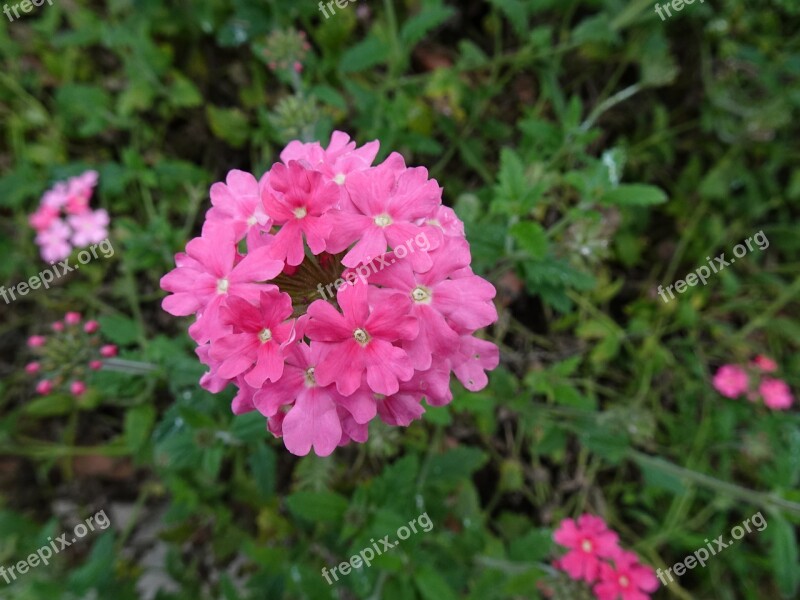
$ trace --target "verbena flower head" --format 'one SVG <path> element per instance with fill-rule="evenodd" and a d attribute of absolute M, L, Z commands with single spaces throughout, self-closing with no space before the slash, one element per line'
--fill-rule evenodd
<path fill-rule="evenodd" d="M 103 241 L 108 236 L 107 229 L 110 220 L 108 213 L 102 209 L 92 211 L 89 206 L 98 178 L 97 172 L 89 170 L 78 176 L 57 183 L 42 196 L 39 207 L 29 218 L 29 224 L 37 233 L 35 240 L 40 249 L 41 257 L 50 263 L 67 258 L 74 248 L 80 248 Z"/>
<path fill-rule="evenodd" d="M 717 391 L 728 398 L 737 398 L 744 394 L 751 402 L 756 402 L 760 397 L 763 401 L 765 406 L 773 410 L 787 410 L 793 405 L 794 401 L 790 388 L 782 379 L 765 376 L 779 371 L 778 363 L 770 358 L 759 354 L 745 367 L 729 364 L 721 366 L 714 376 L 712 383 Z"/>
<path fill-rule="evenodd" d="M 211 187 L 211 204 L 201 234 L 176 255 L 176 268 L 161 279 L 161 287 L 169 293 L 162 307 L 174 316 L 195 316 L 188 332 L 198 344 L 197 355 L 209 369 L 199 383 L 212 393 L 232 384 L 239 389 L 231 407 L 236 414 L 257 410 L 268 418 L 268 427 L 295 454 L 329 455 L 339 444 L 367 441 L 369 421 L 377 418 L 391 425 L 407 426 L 424 413 L 423 400 L 436 407 L 452 401 L 449 385 L 452 372 L 471 391 L 482 389 L 487 383 L 486 373 L 499 363 L 498 347 L 473 335 L 497 320 L 493 287 L 470 270 L 471 258 L 463 227 L 453 211 L 442 205 L 442 190 L 423 168 L 409 168 L 398 153 L 373 166 L 379 142 L 359 147 L 343 132 L 335 132 L 326 148 L 318 143 L 291 142 L 268 172 L 260 177 L 232 170 L 225 181 Z"/>
<path fill-rule="evenodd" d="M 47 336 L 35 335 L 28 338 L 28 346 L 37 359 L 25 366 L 26 373 L 37 378 L 36 392 L 45 395 L 55 391 L 69 393 L 77 397 L 83 395 L 88 388 L 85 382 L 90 372 L 102 368 L 103 364 L 99 357 L 116 355 L 116 346 L 102 346 L 99 333 L 100 327 L 98 321 L 88 321 L 84 323 L 79 312 L 67 312 L 63 319 L 51 324 L 53 333 Z M 113 355 L 103 351 L 113 347 Z"/>
<path fill-rule="evenodd" d="M 599 600 L 649 600 L 649 594 L 658 589 L 658 581 L 652 567 L 641 564 L 636 554 L 620 548 L 617 534 L 609 528 L 603 519 L 593 515 L 585 514 L 576 519 L 563 519 L 554 532 L 553 540 L 570 550 L 552 562 L 554 568 L 565 573 L 569 580 L 560 574 L 545 581 L 544 591 L 548 597 L 561 598 L 593 597 Z"/>

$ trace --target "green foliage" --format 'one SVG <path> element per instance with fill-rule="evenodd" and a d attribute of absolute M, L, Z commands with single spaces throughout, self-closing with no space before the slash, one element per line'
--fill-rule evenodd
<path fill-rule="evenodd" d="M 709 384 L 716 367 L 764 353 L 777 359 L 796 397 L 800 390 L 799 251 L 800 170 L 797 163 L 800 56 L 799 9 L 791 0 L 696 2 L 662 22 L 645 0 L 406 0 L 349 4 L 326 20 L 312 1 L 197 0 L 188 3 L 113 1 L 43 5 L 21 19 L 0 23 L 0 278 L 6 288 L 43 270 L 26 220 L 49 184 L 92 167 L 101 173 L 96 203 L 110 211 L 114 257 L 93 262 L 49 289 L 3 306 L 0 401 L 0 566 L 21 560 L 88 513 L 104 507 L 113 518 L 110 530 L 93 534 L 0 592 L 2 598 L 137 598 L 144 582 L 168 578 L 157 599 L 345 598 L 417 600 L 540 598 L 547 588 L 577 599 L 576 585 L 555 579 L 549 564 L 561 550 L 550 539 L 558 520 L 586 512 L 602 515 L 646 564 L 665 569 L 760 510 L 770 524 L 655 594 L 659 598 L 796 598 L 800 592 L 800 421 L 796 410 L 775 414 L 757 403 L 724 399 Z M 262 174 L 290 138 L 326 139 L 335 127 L 360 141 L 381 140 L 381 157 L 399 150 L 410 165 L 426 165 L 466 227 L 475 271 L 495 284 L 500 321 L 484 335 L 501 346 L 501 364 L 482 391 L 470 394 L 454 381 L 452 405 L 432 408 L 406 430 L 375 424 L 367 444 L 338 449 L 331 458 L 293 457 L 266 430 L 263 416 L 231 414 L 232 390 L 212 395 L 197 385 L 204 371 L 186 334 L 188 320 L 167 318 L 158 281 L 198 228 L 209 205 L 207 190 L 233 167 Z M 86 397 L 32 396 L 24 339 L 72 308 L 96 316 L 125 361 L 155 365 L 149 372 L 96 372 Z M 657 292 L 760 230 L 771 243 L 666 304 Z M 328 586 L 320 571 L 340 564 L 426 513 L 432 525 Z M 311 47 L 300 72 L 270 68 L 263 51 L 273 31 L 305 30 Z"/>

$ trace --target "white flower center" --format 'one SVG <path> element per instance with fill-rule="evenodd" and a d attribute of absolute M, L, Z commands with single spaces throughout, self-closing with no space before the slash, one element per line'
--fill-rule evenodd
<path fill-rule="evenodd" d="M 627 576 L 623 575 L 619 577 L 619 585 L 624 588 L 628 587 L 630 582 Z"/>
<path fill-rule="evenodd" d="M 217 294 L 223 294 L 227 293 L 229 286 L 229 282 L 226 278 L 222 278 L 217 281 Z"/>
<path fill-rule="evenodd" d="M 256 216 L 254 215 L 253 214 L 247 221 L 247 225 L 251 227 L 257 224 L 258 220 Z"/>
<path fill-rule="evenodd" d="M 297 219 L 301 219 L 305 217 L 307 215 L 307 211 L 305 207 L 299 207 L 294 209 L 293 213 Z"/>
<path fill-rule="evenodd" d="M 386 227 L 392 223 L 392 218 L 387 214 L 383 214 L 375 217 L 374 220 L 375 224 L 381 227 Z"/>
<path fill-rule="evenodd" d="M 428 219 L 427 222 L 428 225 L 439 227 L 441 228 L 441 223 L 437 220 L 439 219 Z"/>
<path fill-rule="evenodd" d="M 344 184 L 346 179 L 346 175 L 343 173 L 338 173 L 333 179 L 334 182 L 340 186 Z"/>
<path fill-rule="evenodd" d="M 305 385 L 308 387 L 315 387 L 316 383 L 314 375 L 315 369 L 314 367 L 309 367 L 305 372 L 304 378 L 305 380 Z"/>
<path fill-rule="evenodd" d="M 431 298 L 431 291 L 427 288 L 423 286 L 417 286 L 411 293 L 413 300 L 418 303 L 429 303 Z"/>
<path fill-rule="evenodd" d="M 593 547 L 592 543 L 588 540 L 584 540 L 581 545 L 581 548 L 584 552 L 588 552 L 587 553 L 592 551 Z"/>
<path fill-rule="evenodd" d="M 272 338 L 272 332 L 267 327 L 260 332 L 258 336 L 262 344 L 267 342 L 271 340 Z"/>
<path fill-rule="evenodd" d="M 369 339 L 367 332 L 363 329 L 359 328 L 354 331 L 354 338 L 358 343 L 363 345 L 366 344 Z"/>

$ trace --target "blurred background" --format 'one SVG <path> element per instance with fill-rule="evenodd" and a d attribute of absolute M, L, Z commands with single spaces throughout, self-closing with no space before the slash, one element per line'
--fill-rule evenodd
<path fill-rule="evenodd" d="M 46 269 L 28 219 L 52 184 L 93 168 L 100 174 L 91 207 L 106 209 L 113 256 L 95 258 L 51 284 L 0 305 L 0 564 L 8 568 L 102 510 L 110 521 L 14 581 L 0 580 L 0 599 L 393 599 L 402 600 L 592 598 L 560 589 L 552 561 L 564 552 L 551 538 L 561 519 L 587 513 L 601 515 L 643 563 L 664 570 L 759 511 L 769 524 L 653 594 L 653 598 L 752 599 L 800 597 L 797 526 L 800 520 L 800 420 L 796 407 L 773 411 L 762 402 L 725 398 L 711 382 L 719 367 L 769 355 L 795 396 L 800 390 L 800 125 L 800 8 L 794 0 L 700 1 L 667 12 L 650 0 L 370 0 L 321 8 L 311 0 L 51 1 L 38 6 L 9 0 L 0 24 L 0 281 L 8 289 Z M 203 371 L 186 330 L 189 322 L 163 313 L 159 281 L 202 224 L 210 185 L 235 167 L 261 175 L 293 138 L 326 142 L 334 128 L 346 131 L 360 143 L 380 139 L 380 160 L 394 150 L 429 170 L 466 226 L 475 271 L 495 284 L 500 320 L 483 335 L 501 347 L 501 363 L 484 391 L 469 394 L 453 379 L 453 404 L 428 410 L 407 429 L 372 424 L 368 443 L 341 448 L 328 458 L 293 456 L 265 430 L 263 416 L 231 414 L 232 389 L 213 395 L 197 385 Z M 115 368 L 85 372 L 85 393 L 38 393 L 29 336 L 52 335 L 51 324 L 73 310 L 100 323 L 92 348 L 116 346 Z M 425 512 L 434 526 L 330 586 L 320 574 Z M 769 243 L 666 303 L 657 292 L 761 231 Z M 65 365 L 87 349 L 74 339 L 59 359 Z"/>

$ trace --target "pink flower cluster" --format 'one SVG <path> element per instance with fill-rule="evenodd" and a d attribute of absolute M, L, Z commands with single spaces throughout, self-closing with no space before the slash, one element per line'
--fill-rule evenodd
<path fill-rule="evenodd" d="M 100 324 L 94 320 L 89 320 L 82 323 L 82 316 L 76 312 L 67 312 L 63 319 L 52 323 L 51 328 L 54 333 L 51 337 L 40 335 L 29 336 L 26 344 L 37 356 L 37 360 L 27 364 L 25 368 L 26 373 L 39 378 L 35 391 L 43 396 L 58 390 L 69 391 L 75 398 L 83 395 L 87 388 L 84 379 L 89 370 L 100 370 L 103 366 L 103 362 L 100 358 L 111 358 L 117 355 L 117 347 L 113 345 L 101 345 L 99 336 Z"/>
<path fill-rule="evenodd" d="M 107 236 L 107 227 L 109 223 L 109 215 L 104 209 L 92 210 L 88 206 L 97 182 L 98 174 L 94 171 L 87 171 L 80 175 L 57 183 L 42 196 L 39 207 L 29 218 L 29 223 L 37 233 L 36 242 L 39 246 L 42 258 L 49 262 L 63 260 L 69 256 L 73 248 L 81 248 L 103 241 Z"/>
<path fill-rule="evenodd" d="M 197 316 L 188 332 L 199 345 L 197 355 L 210 369 L 199 383 L 214 393 L 233 383 L 239 390 L 232 404 L 236 414 L 257 410 L 268 418 L 268 428 L 293 454 L 327 456 L 339 445 L 367 440 L 369 422 L 376 417 L 391 425 L 406 426 L 423 414 L 422 398 L 435 407 L 451 402 L 450 371 L 472 392 L 487 385 L 486 371 L 498 366 L 498 347 L 472 334 L 497 320 L 493 286 L 472 272 L 470 252 L 462 224 L 451 209 L 442 205 L 441 189 L 424 168 L 409 168 L 397 152 L 373 167 L 378 141 L 357 148 L 347 135 L 336 131 L 326 149 L 318 143 L 291 142 L 271 169 L 259 179 L 237 169 L 211 188 L 211 204 L 200 237 L 189 241 L 185 251 L 176 255 L 176 268 L 161 279 L 161 288 L 172 293 L 163 300 L 163 309 L 175 316 Z M 320 284 L 346 280 L 353 285 L 336 285 L 336 298 L 320 299 Z M 423 248 L 404 243 L 421 235 L 428 241 Z M 365 267 L 374 259 L 386 266 L 379 271 Z M 356 268 L 367 278 L 356 284 Z"/>
<path fill-rule="evenodd" d="M 602 518 L 593 515 L 585 514 L 575 520 L 567 518 L 560 523 L 553 536 L 555 541 L 569 550 L 564 556 L 554 562 L 555 567 L 565 572 L 572 580 L 584 582 L 592 587 L 595 597 L 599 600 L 648 600 L 659 584 L 655 573 L 651 567 L 641 564 L 636 554 L 622 549 L 618 543 L 618 535 L 610 529 Z"/>
<path fill-rule="evenodd" d="M 730 364 L 725 364 L 718 369 L 712 380 L 714 388 L 722 395 L 729 398 L 737 398 L 745 394 L 750 401 L 755 402 L 760 397 L 768 408 L 775 410 L 788 410 L 792 405 L 794 400 L 789 387 L 782 379 L 766 376 L 767 373 L 775 373 L 779 368 L 775 361 L 767 357 L 759 355 L 746 367 Z"/>

